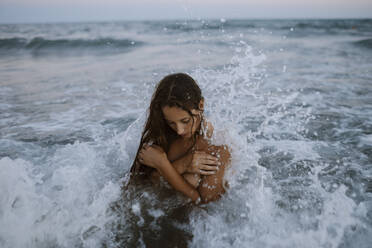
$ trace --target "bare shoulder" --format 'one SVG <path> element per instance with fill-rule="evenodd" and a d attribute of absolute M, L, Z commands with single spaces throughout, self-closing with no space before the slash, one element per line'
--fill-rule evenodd
<path fill-rule="evenodd" d="M 201 138 L 199 142 L 199 146 L 201 147 L 201 150 L 204 150 L 212 155 L 214 155 L 220 158 L 221 162 L 226 162 L 223 164 L 229 164 L 230 160 L 230 154 L 229 147 L 226 145 L 214 145 L 212 142 L 212 137 L 214 133 L 214 128 L 211 122 L 207 121 L 204 121 L 204 127 L 205 133 L 204 137 Z"/>
<path fill-rule="evenodd" d="M 218 145 L 220 146 L 211 145 L 209 148 L 211 152 L 215 154 L 219 159 L 220 157 L 221 162 L 223 162 L 227 165 L 230 161 L 231 156 L 230 153 L 229 149 L 227 145 Z"/>
<path fill-rule="evenodd" d="M 215 145 L 211 143 L 211 141 L 210 137 L 208 137 L 198 136 L 196 143 L 196 150 L 203 151 L 220 158 L 226 160 L 227 163 L 230 158 L 230 154 L 229 147 L 226 145 Z M 213 133 L 213 127 L 210 123 L 210 128 L 212 129 L 207 129 L 211 131 L 210 135 L 214 134 Z"/>

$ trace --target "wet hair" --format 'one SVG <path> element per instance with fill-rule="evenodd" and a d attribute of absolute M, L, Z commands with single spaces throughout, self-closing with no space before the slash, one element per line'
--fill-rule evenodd
<path fill-rule="evenodd" d="M 149 115 L 143 131 L 139 147 L 137 151 L 135 159 L 130 171 L 131 175 L 131 179 L 135 176 L 141 175 L 147 178 L 154 169 L 148 166 L 141 164 L 138 160 L 138 154 L 144 144 L 151 143 L 158 145 L 166 152 L 168 152 L 170 145 L 178 136 L 176 132 L 168 125 L 163 115 L 162 108 L 166 106 L 171 107 L 177 107 L 183 109 L 192 116 L 194 116 L 191 111 L 193 109 L 199 110 L 199 102 L 203 99 L 200 88 L 192 77 L 184 73 L 178 73 L 165 76 L 158 84 L 152 98 L 149 108 Z M 195 145 L 196 139 L 196 133 L 192 136 L 194 144 L 190 149 Z M 193 122 L 192 125 L 194 125 L 194 119 L 192 118 Z"/>

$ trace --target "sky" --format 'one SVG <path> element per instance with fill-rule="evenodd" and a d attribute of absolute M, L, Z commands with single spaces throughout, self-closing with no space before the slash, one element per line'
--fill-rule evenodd
<path fill-rule="evenodd" d="M 104 21 L 127 20 L 148 20 L 171 19 L 210 19 L 214 18 L 237 19 L 316 18 L 372 18 L 372 0 L 129 0 L 104 0 L 104 1 L 92 0 L 0 0 L 0 23 L 35 23 L 58 22 Z"/>

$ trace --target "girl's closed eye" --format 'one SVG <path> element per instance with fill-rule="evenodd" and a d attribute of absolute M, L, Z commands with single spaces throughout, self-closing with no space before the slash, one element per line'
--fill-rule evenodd
<path fill-rule="evenodd" d="M 167 121 L 167 124 L 172 127 L 172 126 L 176 125 L 174 124 L 176 123 Z"/>
<path fill-rule="evenodd" d="M 186 119 L 184 119 L 183 118 L 182 123 L 187 124 L 190 122 L 190 118 Z"/>

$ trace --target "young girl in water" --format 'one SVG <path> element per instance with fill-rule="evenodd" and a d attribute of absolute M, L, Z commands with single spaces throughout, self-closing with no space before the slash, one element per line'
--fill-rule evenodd
<path fill-rule="evenodd" d="M 230 154 L 226 146 L 216 146 L 211 144 L 210 140 L 213 134 L 213 126 L 203 118 L 203 110 L 204 100 L 199 87 L 192 77 L 183 73 L 167 75 L 160 81 L 152 98 L 149 109 L 149 114 L 135 159 L 131 169 L 131 180 L 141 181 L 147 178 L 156 183 L 162 177 L 175 189 L 181 192 L 196 203 L 216 200 L 225 192 L 223 179 L 225 169 L 230 159 Z"/>

